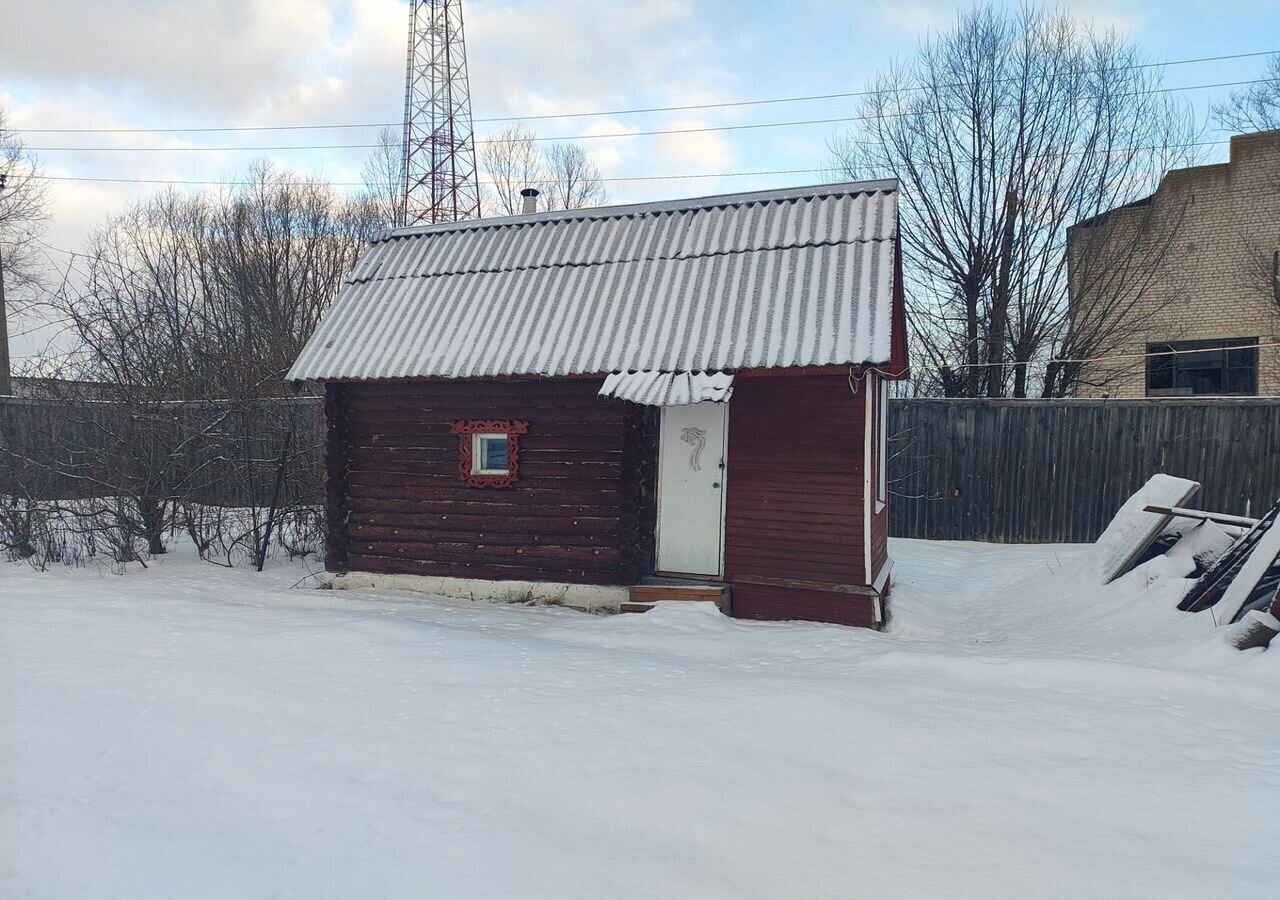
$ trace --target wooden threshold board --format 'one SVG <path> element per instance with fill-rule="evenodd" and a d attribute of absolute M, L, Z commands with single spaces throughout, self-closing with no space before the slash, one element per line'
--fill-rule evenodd
<path fill-rule="evenodd" d="M 716 582 L 704 584 L 685 582 L 683 583 L 651 583 L 631 585 L 629 589 L 629 599 L 631 604 L 649 604 L 672 601 L 683 602 L 714 602 L 723 612 L 728 612 L 731 593 L 730 585 Z"/>

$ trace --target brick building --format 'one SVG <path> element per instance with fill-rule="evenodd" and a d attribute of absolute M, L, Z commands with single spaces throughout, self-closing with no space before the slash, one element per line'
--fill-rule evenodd
<path fill-rule="evenodd" d="M 1280 241 L 1280 131 L 1232 137 L 1228 162 L 1168 171 L 1154 195 L 1076 225 L 1068 230 L 1072 319 L 1104 332 L 1091 356 L 1110 356 L 1111 361 L 1087 365 L 1077 394 L 1084 397 L 1126 397 L 1208 395 L 1280 395 L 1280 320 L 1280 288 L 1276 270 Z"/>

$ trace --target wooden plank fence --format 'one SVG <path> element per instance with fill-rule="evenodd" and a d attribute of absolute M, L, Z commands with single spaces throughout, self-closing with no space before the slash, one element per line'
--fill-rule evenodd
<path fill-rule="evenodd" d="M 322 405 L 318 398 L 271 399 L 233 404 L 225 401 L 169 402 L 129 405 L 109 401 L 39 399 L 0 397 L 0 495 L 38 499 L 83 499 L 88 497 L 148 495 L 157 498 L 181 498 L 219 506 L 263 505 L 269 501 L 287 434 L 294 435 L 288 442 L 286 496 L 292 501 L 319 503 L 322 496 L 320 462 L 325 433 Z"/>
<path fill-rule="evenodd" d="M 904 537 L 1011 542 L 1093 541 L 1124 499 L 1156 471 L 1194 479 L 1204 484 L 1190 505 L 1228 513 L 1260 515 L 1280 494 L 1280 399 L 1170 399 L 1150 400 L 895 400 L 890 403 L 891 534 Z M 23 455 L 43 457 L 68 452 L 68 434 L 74 457 L 91 460 L 105 430 L 96 422 L 111 404 L 86 404 L 78 408 L 47 401 L 0 399 L 0 495 L 30 488 L 31 478 L 23 476 Z M 318 399 L 272 401 L 286 405 L 299 424 L 299 448 L 318 448 L 323 440 L 323 419 Z M 202 489 L 208 503 L 244 503 L 243 473 L 217 473 Z M 273 473 L 279 438 L 258 433 L 252 455 L 267 475 Z M 83 483 L 40 483 L 42 496 L 82 496 Z M 308 489 L 320 493 L 318 470 L 307 466 Z M 244 443 L 235 426 L 225 436 L 236 449 Z"/>
<path fill-rule="evenodd" d="M 1280 495 L 1280 399 L 1172 399 L 1144 400 L 898 400 L 890 403 L 891 465 L 891 535 L 920 538 L 1009 542 L 1069 542 L 1094 540 L 1125 499 L 1156 471 L 1197 480 L 1203 485 L 1189 505 L 1228 513 L 1261 515 Z"/>

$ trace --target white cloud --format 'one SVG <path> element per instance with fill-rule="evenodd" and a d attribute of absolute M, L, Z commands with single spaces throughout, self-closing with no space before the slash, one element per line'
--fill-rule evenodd
<path fill-rule="evenodd" d="M 697 132 L 696 129 L 710 127 L 714 123 L 699 119 L 687 119 L 669 123 L 670 129 L 688 129 L 695 133 L 672 134 L 657 136 L 653 142 L 653 155 L 664 162 L 672 172 L 710 172 L 727 171 L 736 165 L 736 155 L 723 132 Z"/>
<path fill-rule="evenodd" d="M 112 128 L 398 122 L 402 116 L 407 5 L 400 0 L 99 0 L 68 13 L 64 4 L 29 2 L 0 29 L 0 101 L 15 128 Z M 527 123 L 543 137 L 583 137 L 582 145 L 606 177 L 718 170 L 736 159 L 723 134 L 629 138 L 635 132 L 698 124 L 681 114 L 581 118 L 568 115 L 590 110 L 695 104 L 739 95 L 734 71 L 743 48 L 724 21 L 705 21 L 707 8 L 686 0 L 487 0 L 468 4 L 465 22 L 474 114 L 479 120 L 518 115 L 561 116 Z M 377 129 L 261 132 L 29 134 L 28 144 L 47 147 L 101 147 L 105 150 L 42 153 L 46 174 L 65 177 L 200 180 L 231 180 L 257 157 L 336 181 L 356 181 L 366 150 L 142 152 L 130 148 L 183 146 L 270 147 L 281 145 L 372 143 Z M 161 187 L 87 181 L 51 181 L 52 218 L 45 238 L 55 246 L 78 251 L 95 225 Z M 626 182 L 608 186 L 615 199 L 630 200 L 683 192 L 686 182 Z M 477 138 L 502 128 L 503 121 L 478 122 Z M 728 110 L 697 122 L 733 121 L 738 113 Z"/>
<path fill-rule="evenodd" d="M 636 126 L 628 125 L 612 120 L 596 120 L 578 133 L 593 138 L 579 142 L 604 177 L 615 177 L 622 174 L 623 167 L 636 157 L 639 150 L 638 139 L 628 136 L 639 130 Z"/>
<path fill-rule="evenodd" d="M 249 92 L 277 87 L 305 67 L 309 52 L 324 42 L 332 26 L 332 16 L 324 4 L 297 0 L 188 0 L 179 4 L 162 0 L 103 0 L 77 5 L 72 15 L 64 3 L 27 3 L 19 16 L 8 15 L 0 36 L 0 72 L 9 79 L 34 84 L 79 87 L 89 82 L 104 95 L 131 93 L 143 102 L 159 101 L 196 109 L 235 109 Z"/>
<path fill-rule="evenodd" d="M 1124 4 L 1102 0 L 1074 0 L 1064 7 L 1068 13 L 1098 31 L 1114 31 L 1121 35 L 1132 36 L 1146 29 L 1151 20 L 1150 10 L 1141 7 L 1125 9 Z"/>
<path fill-rule="evenodd" d="M 875 8 L 874 16 L 877 21 L 891 30 L 917 35 L 941 32 L 954 22 L 958 6 L 948 3 L 914 2 L 916 3 L 891 3 L 879 5 Z"/>
<path fill-rule="evenodd" d="M 869 21 L 891 33 L 896 32 L 907 37 L 920 37 L 945 31 L 953 25 L 959 15 L 972 9 L 974 4 L 968 0 L 907 0 L 907 2 L 869 3 L 859 12 Z M 1100 30 L 1113 29 L 1122 34 L 1134 34 L 1144 29 L 1151 18 L 1147 7 L 1120 0 L 1064 0 L 1046 7 L 1052 11 L 1061 11 L 1085 24 Z M 1005 5 L 1012 13 L 1020 9 L 1017 3 L 1010 2 Z"/>
<path fill-rule="evenodd" d="M 479 5 L 469 11 L 466 25 L 474 104 L 477 116 L 579 112 L 583 110 L 671 104 L 673 96 L 685 95 L 691 84 L 705 84 L 710 91 L 731 87 L 732 80 L 706 25 L 697 21 L 693 4 L 671 0 L 627 0 L 603 5 L 595 0 L 563 0 L 553 4 L 523 1 Z"/>

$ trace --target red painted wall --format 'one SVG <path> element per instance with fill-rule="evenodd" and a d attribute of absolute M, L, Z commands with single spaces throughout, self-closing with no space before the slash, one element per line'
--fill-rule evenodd
<path fill-rule="evenodd" d="M 800 378 L 741 377 L 736 381 L 729 414 L 729 453 L 726 507 L 726 579 L 733 585 L 734 614 L 749 618 L 799 618 L 864 625 L 874 624 L 874 605 L 869 594 L 849 591 L 869 584 L 865 570 L 864 441 L 865 410 L 862 387 L 855 396 L 845 374 Z"/>

